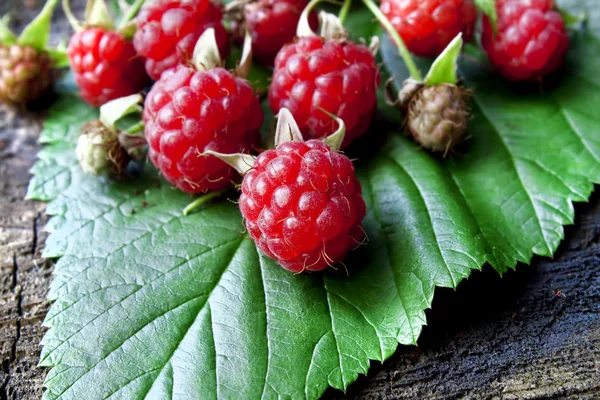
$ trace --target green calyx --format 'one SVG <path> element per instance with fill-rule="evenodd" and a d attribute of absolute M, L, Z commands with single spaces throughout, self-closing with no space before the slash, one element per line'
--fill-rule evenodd
<path fill-rule="evenodd" d="M 487 16 L 494 31 L 497 32 L 497 17 L 496 0 L 474 0 L 475 5 Z"/>
<path fill-rule="evenodd" d="M 76 152 L 79 163 L 84 172 L 97 175 L 102 175 L 119 178 L 130 160 L 141 160 L 144 156 L 147 143 L 138 125 L 123 131 L 117 127 L 117 121 L 127 116 L 141 111 L 142 95 L 137 94 L 113 100 L 100 107 L 100 115 L 98 120 L 89 121 L 82 127 L 82 131 L 77 143 Z"/>
<path fill-rule="evenodd" d="M 0 44 L 6 46 L 17 45 L 23 47 L 29 47 L 41 52 L 47 52 L 53 61 L 55 67 L 60 68 L 68 65 L 68 61 L 65 47 L 60 45 L 56 48 L 48 48 L 47 46 L 50 35 L 51 21 L 54 10 L 60 0 L 48 0 L 36 18 L 27 25 L 18 37 L 9 29 L 9 16 L 7 15 L 0 19 Z"/>
<path fill-rule="evenodd" d="M 457 63 L 463 44 L 462 33 L 459 33 L 433 63 L 427 75 L 424 80 L 425 85 L 432 86 L 444 83 L 448 83 L 456 85 L 458 81 L 457 72 Z"/>
<path fill-rule="evenodd" d="M 90 27 L 100 27 L 111 31 L 115 30 L 127 39 L 131 39 L 135 33 L 136 25 L 134 19 L 145 0 L 136 0 L 134 4 L 130 5 L 121 5 L 123 16 L 117 25 L 112 17 L 105 0 L 88 0 L 85 12 L 84 21 L 78 20 L 71 10 L 69 0 L 62 0 L 62 6 L 69 22 L 75 31 L 80 31 Z"/>

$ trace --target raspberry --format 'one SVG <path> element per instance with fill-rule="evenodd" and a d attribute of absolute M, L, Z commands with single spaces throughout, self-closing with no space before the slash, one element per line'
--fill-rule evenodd
<path fill-rule="evenodd" d="M 115 177 L 119 177 L 130 159 L 125 149 L 119 144 L 118 137 L 118 133 L 108 128 L 100 120 L 92 120 L 87 122 L 83 125 L 81 134 L 78 139 L 76 151 L 80 166 L 84 172 L 97 175 L 106 175 Z"/>
<path fill-rule="evenodd" d="M 247 28 L 252 37 L 253 55 L 257 62 L 265 65 L 273 65 L 276 55 L 283 46 L 293 40 L 296 35 L 296 30 L 302 11 L 308 5 L 308 0 L 258 0 L 245 5 L 243 12 L 245 25 L 232 20 L 232 30 L 237 36 L 237 40 L 241 42 Z M 318 29 L 318 20 L 316 12 L 312 12 L 309 17 L 310 26 L 314 29 Z"/>
<path fill-rule="evenodd" d="M 474 33 L 477 14 L 476 9 L 471 0 L 382 0 L 380 8 L 382 12 L 390 21 L 405 43 L 406 47 L 418 56 L 431 58 L 438 56 L 457 35 L 462 32 L 465 42 L 470 41 Z"/>
<path fill-rule="evenodd" d="M 237 176 L 237 172 L 222 161 L 210 155 L 202 155 L 207 150 L 223 153 L 236 153 L 247 152 L 257 144 L 263 119 L 263 113 L 258 99 L 246 80 L 234 77 L 231 73 L 222 68 L 216 68 L 206 71 L 197 71 L 190 66 L 180 65 L 165 72 L 155 84 L 146 98 L 143 116 L 145 127 L 145 135 L 149 145 L 149 157 L 168 181 L 187 193 L 197 193 L 225 188 Z"/>
<path fill-rule="evenodd" d="M 290 141 L 280 145 L 274 150 L 268 150 L 259 155 L 252 169 L 245 175 L 239 204 L 248 232 L 262 251 L 286 269 L 295 272 L 322 270 L 343 260 L 350 249 L 359 245 L 364 237 L 361 224 L 366 212 L 360 184 L 356 177 L 352 163 L 345 155 L 334 151 L 321 141 L 311 140 L 305 142 Z"/>
<path fill-rule="evenodd" d="M 488 17 L 484 18 L 484 25 L 482 35 L 482 45 L 488 54 L 490 61 L 502 76 L 510 80 L 518 81 L 529 80 L 538 80 L 560 68 L 564 62 L 565 54 L 568 48 L 569 40 L 561 14 L 555 10 L 554 0 L 497 0 L 498 32 L 494 33 Z"/>
<path fill-rule="evenodd" d="M 136 55 L 132 43 L 116 32 L 99 27 L 93 27 L 85 29 L 74 34 L 70 41 L 67 52 L 78 85 L 83 99 L 94 106 L 100 106 L 111 100 L 133 94 L 142 90 L 148 81 L 148 77 L 143 71 L 143 60 Z"/>
<path fill-rule="evenodd" d="M 222 10 L 209 0 L 158 0 L 144 5 L 137 18 L 138 26 L 133 41 L 135 48 L 139 54 L 147 58 L 146 63 L 146 71 L 154 80 L 158 80 L 163 72 L 179 64 L 185 64 L 192 58 L 194 47 L 201 34 L 208 28 L 214 28 L 218 46 L 223 60 L 228 56 L 229 46 L 227 32 L 221 23 L 222 17 Z"/>
<path fill-rule="evenodd" d="M 322 110 L 336 115 L 344 121 L 346 126 L 346 134 L 342 148 L 347 146 L 353 139 L 364 134 L 369 126 L 377 104 L 376 91 L 380 81 L 380 75 L 374 57 L 366 46 L 344 40 L 326 39 L 315 36 L 300 37 L 295 43 L 284 46 L 276 57 L 273 80 L 269 90 L 269 102 L 275 114 L 282 108 L 290 109 L 304 137 L 308 139 L 317 139 L 325 137 L 335 131 L 336 122 Z"/>
<path fill-rule="evenodd" d="M 470 115 L 465 99 L 467 95 L 465 89 L 449 83 L 443 83 L 433 86 L 425 87 L 416 93 L 409 103 L 407 125 L 409 130 L 417 142 L 426 149 L 439 152 L 447 152 L 454 146 L 461 142 L 467 129 Z"/>
<path fill-rule="evenodd" d="M 0 44 L 0 100 L 7 103 L 15 105 L 23 105 L 39 99 L 41 95 L 49 89 L 53 81 L 54 76 L 53 69 L 54 63 L 48 54 L 44 51 L 39 51 L 31 47 L 14 44 L 10 46 L 5 46 Z"/>

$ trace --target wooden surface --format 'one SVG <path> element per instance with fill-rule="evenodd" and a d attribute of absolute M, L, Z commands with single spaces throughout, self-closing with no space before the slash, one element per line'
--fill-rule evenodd
<path fill-rule="evenodd" d="M 595 195 L 589 204 L 577 205 L 577 225 L 567 228 L 567 238 L 554 259 L 535 259 L 533 266 L 519 265 L 517 271 L 508 273 L 502 279 L 488 266 L 460 285 L 458 290 L 437 290 L 432 310 L 427 312 L 429 323 L 419 341 L 419 347 L 401 347 L 393 357 L 383 364 L 373 363 L 370 374 L 359 379 L 345 394 L 330 389 L 325 398 L 422 398 L 443 399 L 466 398 L 538 399 L 543 398 L 600 399 L 600 196 Z M 44 332 L 41 324 L 49 305 L 45 299 L 53 266 L 39 258 L 45 238 L 43 228 L 47 220 L 43 215 L 45 204 L 24 200 L 31 167 L 39 147 L 36 141 L 45 112 L 17 113 L 0 106 L 0 399 L 36 399 L 41 397 L 43 379 L 47 371 L 36 367 L 40 350 L 39 342 Z M 18 25 L 35 15 L 35 8 L 41 5 L 41 1 L 0 0 L 0 15 L 12 9 Z M 68 29 L 61 18 L 54 29 L 63 32 Z"/>

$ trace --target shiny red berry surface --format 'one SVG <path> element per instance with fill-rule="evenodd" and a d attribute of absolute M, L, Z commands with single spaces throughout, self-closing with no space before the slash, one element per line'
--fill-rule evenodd
<path fill-rule="evenodd" d="M 257 0 L 247 4 L 244 8 L 243 13 L 245 24 L 236 22 L 232 26 L 238 41 L 242 40 L 247 28 L 252 37 L 253 53 L 254 59 L 261 64 L 272 66 L 279 50 L 286 44 L 292 42 L 296 35 L 297 26 L 302 12 L 308 4 L 308 0 Z M 316 12 L 312 12 L 309 17 L 309 24 L 314 31 L 318 28 L 318 20 Z"/>
<path fill-rule="evenodd" d="M 497 0 L 498 31 L 495 35 L 488 18 L 484 18 L 482 38 L 482 45 L 488 54 L 491 63 L 505 78 L 516 81 L 531 80 L 538 80 L 560 68 L 563 64 L 569 43 L 569 39 L 562 16 L 555 8 L 554 0 Z"/>
<path fill-rule="evenodd" d="M 163 73 L 161 79 L 155 83 L 146 99 L 143 116 L 145 127 L 145 135 L 149 145 L 149 156 L 154 165 L 161 171 L 167 181 L 188 193 L 198 193 L 225 188 L 239 175 L 224 162 L 214 157 L 201 154 L 207 150 L 223 153 L 249 153 L 258 142 L 260 129 L 263 119 L 263 113 L 258 99 L 246 80 L 235 77 L 228 71 L 219 67 L 208 71 L 197 71 L 191 67 L 180 65 Z"/>
<path fill-rule="evenodd" d="M 94 106 L 100 106 L 111 100 L 133 94 L 140 91 L 148 83 L 148 77 L 143 69 L 144 61 L 136 53 L 131 42 L 122 37 L 119 33 L 111 31 L 98 27 L 93 27 L 75 33 L 71 39 L 67 51 L 70 63 L 83 99 Z"/>
<path fill-rule="evenodd" d="M 240 202 L 240 207 L 248 232 L 263 252 L 276 260 L 283 267 L 293 272 L 318 271 L 334 265 L 345 258 L 349 250 L 361 244 L 364 236 L 361 225 L 366 212 L 360 184 L 355 175 L 353 164 L 347 156 L 332 150 L 320 140 L 310 140 L 306 142 L 287 142 L 272 150 L 265 151 L 257 158 L 253 169 L 244 177 Z"/>
<path fill-rule="evenodd" d="M 462 32 L 464 41 L 470 41 L 474 33 L 477 16 L 476 8 L 471 0 L 382 0 L 380 8 L 383 13 L 390 21 L 403 40 L 410 51 L 422 57 L 436 58 L 458 34 Z"/>
<path fill-rule="evenodd" d="M 296 42 L 283 47 L 277 55 L 272 83 L 269 90 L 269 101 L 275 115 L 282 107 L 290 110 L 299 126 L 305 139 L 316 139 L 328 136 L 337 129 L 337 123 L 325 111 L 336 115 L 345 121 L 346 129 L 346 136 L 342 147 L 346 147 L 352 140 L 366 133 L 377 105 L 376 92 L 380 82 L 380 76 L 374 57 L 366 46 L 345 40 L 334 40 L 314 36 L 298 38 Z"/>
<path fill-rule="evenodd" d="M 221 22 L 222 18 L 222 11 L 217 5 L 209 0 L 159 0 L 151 2 L 147 2 L 142 8 L 137 18 L 137 30 L 134 36 L 133 41 L 136 51 L 142 56 L 146 58 L 146 71 L 154 80 L 158 80 L 163 72 L 179 64 L 186 64 L 191 60 L 197 40 L 206 29 L 213 27 L 222 58 L 225 59 L 229 53 L 229 45 L 227 33 Z"/>

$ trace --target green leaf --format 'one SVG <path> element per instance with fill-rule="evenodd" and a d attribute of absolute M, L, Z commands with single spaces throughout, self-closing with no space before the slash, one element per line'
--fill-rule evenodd
<path fill-rule="evenodd" d="M 0 43 L 6 45 L 10 45 L 14 44 L 17 40 L 16 35 L 11 31 L 9 27 L 10 15 L 6 13 L 0 20 Z"/>
<path fill-rule="evenodd" d="M 43 8 L 36 18 L 31 23 L 26 26 L 18 38 L 18 43 L 23 46 L 30 46 L 39 50 L 44 50 L 48 42 L 50 34 L 50 25 L 54 9 L 58 3 L 58 0 L 47 0 Z"/>
<path fill-rule="evenodd" d="M 494 31 L 497 31 L 497 17 L 496 0 L 474 0 L 474 2 L 483 12 L 489 19 Z"/>
<path fill-rule="evenodd" d="M 456 37 L 437 58 L 433 63 L 424 81 L 425 85 L 434 86 L 443 83 L 447 83 L 456 84 L 458 80 L 457 75 L 457 62 L 463 43 L 462 34 L 456 35 Z"/>
<path fill-rule="evenodd" d="M 347 151 L 364 159 L 356 165 L 368 210 L 364 225 L 370 243 L 355 251 L 339 271 L 300 275 L 290 274 L 259 254 L 245 234 L 237 206 L 227 201 L 211 203 L 185 217 L 182 210 L 193 199 L 157 179 L 155 170 L 146 172 L 140 180 L 117 182 L 85 175 L 77 168 L 73 149 L 81 122 L 97 116 L 93 109 L 73 97 L 63 97 L 53 107 L 41 138 L 46 144 L 35 167 L 28 197 L 51 200 L 47 210 L 52 216 L 44 256 L 59 258 L 49 296 L 54 302 L 44 322 L 50 329 L 44 339 L 40 365 L 53 367 L 46 380 L 45 399 L 160 398 L 317 398 L 330 386 L 343 389 L 368 370 L 370 360 L 385 360 L 402 344 L 416 343 L 437 286 L 454 287 L 487 261 L 502 273 L 519 261 L 528 262 L 533 254 L 552 255 L 563 236 L 563 224 L 573 223 L 572 201 L 585 201 L 600 178 L 600 142 L 598 138 L 600 83 L 596 72 L 600 66 L 600 24 L 590 21 L 590 31 L 574 37 L 565 76 L 557 87 L 547 86 L 543 93 L 510 86 L 494 76 L 480 58 L 465 55 L 459 64 L 464 83 L 474 91 L 472 135 L 464 154 L 441 160 L 419 149 L 399 131 L 399 125 L 385 122 L 374 125 L 367 139 Z M 385 36 L 382 40 L 385 65 L 400 83 L 406 74 L 393 46 Z"/>

